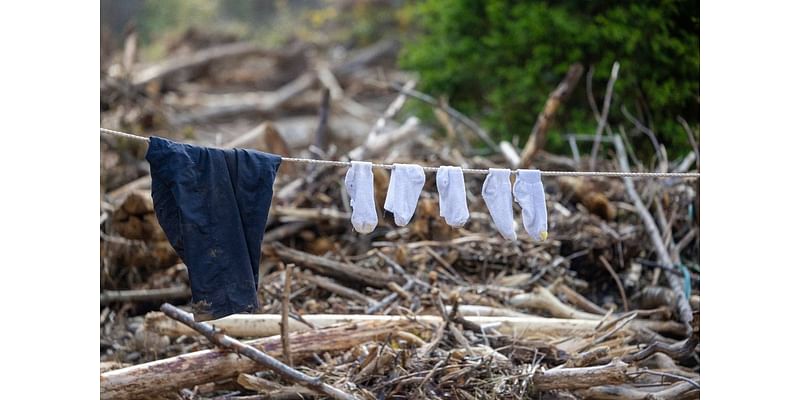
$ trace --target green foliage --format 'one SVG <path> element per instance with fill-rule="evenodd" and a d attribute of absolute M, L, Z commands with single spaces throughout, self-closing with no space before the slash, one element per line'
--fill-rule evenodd
<path fill-rule="evenodd" d="M 653 130 L 672 153 L 686 151 L 689 141 L 675 118 L 682 116 L 693 125 L 699 124 L 699 2 L 662 0 L 650 2 L 522 1 L 500 0 L 428 0 L 418 4 L 415 11 L 422 32 L 406 46 L 401 58 L 401 66 L 421 72 L 421 89 L 437 95 L 447 96 L 454 107 L 481 120 L 497 139 L 508 139 L 516 135 L 524 141 L 548 95 L 558 84 L 572 63 L 581 62 L 585 67 L 594 66 L 593 91 L 598 107 L 602 107 L 602 98 L 613 62 L 618 60 L 622 67 L 616 84 L 609 121 L 614 128 L 623 122 L 630 127 L 620 111 L 622 105 Z M 568 103 L 561 108 L 550 135 L 567 132 L 594 133 L 596 124 L 586 97 L 583 79 Z M 634 143 L 646 144 L 642 137 L 634 137 Z M 550 148 L 558 147 L 558 143 L 551 140 Z"/>

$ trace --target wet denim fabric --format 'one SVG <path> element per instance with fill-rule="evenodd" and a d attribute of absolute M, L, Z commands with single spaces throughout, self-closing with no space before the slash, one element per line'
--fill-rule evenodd
<path fill-rule="evenodd" d="M 261 245 L 273 192 L 272 186 L 281 162 L 280 156 L 250 150 L 208 148 L 179 143 L 157 137 L 151 137 L 146 157 L 151 166 L 152 194 L 156 216 L 169 241 L 188 268 L 196 320 L 216 319 L 235 313 L 258 311 L 257 290 Z"/>

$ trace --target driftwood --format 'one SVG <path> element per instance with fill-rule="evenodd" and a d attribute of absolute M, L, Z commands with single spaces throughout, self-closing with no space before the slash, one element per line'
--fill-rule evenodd
<path fill-rule="evenodd" d="M 233 58 L 256 54 L 265 54 L 274 53 L 254 44 L 240 42 L 217 46 L 201 50 L 186 56 L 173 58 L 167 60 L 156 64 L 144 67 L 139 67 L 139 71 L 135 72 L 131 81 L 134 86 L 142 86 L 152 81 L 164 78 L 177 72 L 193 68 L 199 68 L 212 62 L 227 58 Z"/>
<path fill-rule="evenodd" d="M 535 287 L 532 292 L 517 295 L 512 297 L 508 303 L 518 307 L 525 307 L 544 310 L 555 317 L 564 318 L 574 318 L 588 320 L 600 320 L 604 318 L 604 315 L 599 315 L 578 310 L 562 302 L 547 289 L 542 287 Z M 646 328 L 651 329 L 657 332 L 663 332 L 675 334 L 685 334 L 686 332 L 682 324 L 671 321 L 633 320 L 632 326 L 640 328 Z"/>
<path fill-rule="evenodd" d="M 262 365 L 283 378 L 338 400 L 357 400 L 356 397 L 328 384 L 324 383 L 321 379 L 310 376 L 296 370 L 252 346 L 240 342 L 216 330 L 211 326 L 205 323 L 195 321 L 190 314 L 175 307 L 170 304 L 163 304 L 161 310 L 167 315 L 200 333 L 213 343 L 219 346 L 243 355 Z M 284 346 L 287 343 L 284 337 Z"/>
<path fill-rule="evenodd" d="M 402 282 L 401 278 L 397 276 L 389 275 L 383 272 L 368 269 L 332 260 L 328 258 L 317 256 L 290 248 L 278 242 L 275 242 L 270 245 L 281 258 L 288 262 L 294 263 L 299 266 L 311 269 L 321 274 L 335 278 L 358 283 L 369 286 L 378 287 L 386 287 L 389 282 Z"/>
<path fill-rule="evenodd" d="M 604 384 L 620 384 L 625 383 L 628 379 L 626 374 L 627 364 L 617 359 L 606 365 L 592 367 L 572 368 L 565 368 L 550 370 L 540 373 L 534 375 L 533 380 L 536 387 L 541 390 L 576 389 L 587 388 Z"/>
<path fill-rule="evenodd" d="M 310 88 L 316 82 L 316 78 L 311 72 L 302 75 L 274 91 L 270 92 L 239 93 L 235 95 L 204 95 L 200 97 L 204 105 L 202 110 L 172 117 L 173 124 L 179 125 L 204 122 L 216 118 L 220 118 L 249 113 L 267 113 L 277 108 L 290 99 Z"/>
<path fill-rule="evenodd" d="M 556 112 L 562 103 L 565 102 L 575 87 L 583 72 L 583 66 L 580 64 L 573 64 L 560 84 L 550 94 L 543 109 L 538 116 L 537 120 L 521 153 L 519 167 L 522 168 L 528 168 L 531 164 L 536 153 L 544 147 L 546 137 L 546 133 L 554 118 Z"/>
<path fill-rule="evenodd" d="M 171 391 L 204 383 L 233 378 L 240 373 L 252 373 L 264 367 L 249 359 L 221 349 L 214 349 L 195 352 L 152 362 L 106 372 L 100 375 L 101 399 L 128 399 L 147 398 L 159 393 Z M 347 350 L 367 341 L 379 340 L 397 330 L 407 330 L 416 325 L 410 321 L 397 319 L 391 323 L 379 322 L 363 322 L 314 331 L 291 334 L 292 352 L 297 358 L 318 352 Z M 244 343 L 272 356 L 278 356 L 282 353 L 280 336 L 273 336 Z M 191 330 L 183 325 L 173 321 L 176 325 Z"/>
<path fill-rule="evenodd" d="M 464 316 L 465 320 L 481 326 L 490 326 L 501 333 L 518 337 L 557 335 L 578 335 L 595 333 L 599 320 L 548 318 L 535 316 L 519 317 L 493 316 Z M 236 314 L 208 323 L 235 337 L 255 337 L 280 335 L 280 314 Z M 324 314 L 311 314 L 302 316 L 304 320 L 320 328 L 328 327 L 339 324 L 356 323 L 369 323 L 374 327 L 384 324 L 390 325 L 408 320 L 408 317 L 392 315 Z M 192 334 L 192 330 L 168 318 L 161 313 L 152 312 L 147 315 L 145 325 L 147 330 L 163 335 L 175 337 Z M 288 325 L 289 332 L 307 332 L 311 329 L 308 325 L 291 319 Z M 427 315 L 417 315 L 413 320 L 427 324 L 439 324 L 442 320 L 440 316 Z M 292 350 L 296 351 L 296 338 L 292 335 Z"/>
<path fill-rule="evenodd" d="M 185 299 L 191 298 L 191 290 L 187 287 L 171 287 L 173 288 L 153 289 L 129 290 L 108 290 L 100 293 L 100 304 L 103 305 L 114 302 L 163 302 L 168 300 Z"/>
<path fill-rule="evenodd" d="M 384 153 L 393 146 L 409 139 L 417 130 L 419 123 L 419 119 L 415 117 L 409 117 L 402 125 L 393 131 L 373 136 L 361 146 L 351 150 L 348 154 L 349 159 L 360 160 L 368 159 L 376 155 Z"/>
<path fill-rule="evenodd" d="M 364 295 L 360 292 L 341 285 L 327 278 L 305 273 L 298 273 L 298 277 L 303 280 L 323 289 L 341 296 L 347 298 L 355 300 L 365 305 L 369 306 L 374 305 L 376 301 Z"/>

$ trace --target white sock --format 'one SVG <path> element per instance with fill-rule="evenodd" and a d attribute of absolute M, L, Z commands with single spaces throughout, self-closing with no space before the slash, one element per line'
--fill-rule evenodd
<path fill-rule="evenodd" d="M 544 189 L 541 180 L 541 174 L 539 170 L 524 170 L 520 169 L 513 190 L 514 197 L 516 201 L 522 207 L 523 221 L 523 225 L 528 234 L 536 240 L 546 240 L 547 236 L 547 214 Z"/>
<path fill-rule="evenodd" d="M 374 199 L 372 162 L 351 161 L 351 165 L 346 174 L 345 179 L 345 184 L 347 192 L 350 197 L 350 204 L 352 208 L 351 222 L 355 230 L 360 233 L 369 233 L 373 231 L 377 225 L 378 219 Z"/>
<path fill-rule="evenodd" d="M 440 216 L 444 217 L 448 225 L 457 228 L 464 226 L 469 218 L 469 212 L 466 199 L 466 193 L 463 172 L 460 167 L 447 166 L 443 166 L 438 168 L 436 176 L 436 180 L 439 196 Z"/>
<path fill-rule="evenodd" d="M 512 198 L 510 178 L 510 169 L 498 169 L 490 168 L 488 175 L 483 184 L 482 191 L 482 195 L 494 223 L 496 227 L 503 237 L 509 240 L 516 240 L 516 234 L 514 228 Z"/>
<path fill-rule="evenodd" d="M 384 207 L 384 209 L 393 213 L 396 225 L 401 226 L 405 226 L 411 219 L 415 211 L 419 197 L 425 182 L 425 176 L 423 168 L 418 165 L 400 164 L 394 164 L 392 170 Z"/>

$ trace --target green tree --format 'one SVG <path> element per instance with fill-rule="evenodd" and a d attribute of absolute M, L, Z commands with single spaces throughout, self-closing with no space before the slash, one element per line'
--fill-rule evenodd
<path fill-rule="evenodd" d="M 694 125 L 699 124 L 699 2 L 662 0 L 649 2 L 523 1 L 499 0 L 428 0 L 418 4 L 414 9 L 422 32 L 405 46 L 400 65 L 421 73 L 421 89 L 450 98 L 451 105 L 478 119 L 498 138 L 507 139 L 515 135 L 525 140 L 549 93 L 560 81 L 570 65 L 576 62 L 595 67 L 593 90 L 599 107 L 614 60 L 622 64 L 609 119 L 612 126 L 625 122 L 619 107 L 623 106 L 657 133 L 659 139 L 674 153 L 688 150 L 688 139 L 675 118 L 681 116 Z M 551 131 L 551 144 L 558 146 L 558 132 L 594 132 L 596 124 L 587 101 L 583 82 L 560 112 L 556 124 Z"/>

